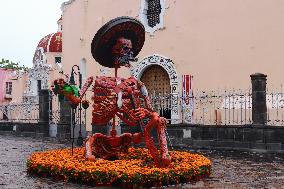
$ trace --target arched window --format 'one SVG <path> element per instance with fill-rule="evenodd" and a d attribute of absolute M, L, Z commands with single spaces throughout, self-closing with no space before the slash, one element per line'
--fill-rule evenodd
<path fill-rule="evenodd" d="M 80 62 L 80 67 L 83 80 L 84 79 L 86 79 L 87 75 L 86 70 L 87 70 L 86 66 L 87 67 L 86 63 L 86 59 L 84 58 L 82 58 Z"/>
<path fill-rule="evenodd" d="M 165 0 L 141 0 L 140 21 L 144 24 L 145 28 L 146 31 L 152 33 L 157 30 L 164 27 L 163 24 L 163 18 L 165 10 Z"/>

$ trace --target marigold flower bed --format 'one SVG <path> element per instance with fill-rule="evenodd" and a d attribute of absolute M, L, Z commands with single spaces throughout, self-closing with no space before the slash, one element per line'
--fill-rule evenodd
<path fill-rule="evenodd" d="M 138 186 L 145 187 L 158 186 L 182 183 L 199 180 L 204 177 L 209 176 L 211 171 L 211 161 L 203 156 L 196 154 L 192 154 L 188 152 L 172 151 L 170 153 L 172 160 L 170 168 L 158 168 L 154 166 L 152 157 L 146 148 L 130 148 L 128 154 L 120 154 L 117 160 L 112 161 L 100 159 L 96 161 L 89 161 L 84 158 L 84 148 L 75 148 L 73 156 L 72 157 L 71 149 L 51 150 L 52 151 L 37 152 L 33 153 L 27 161 L 27 169 L 29 173 L 44 176 L 51 176 L 57 179 L 62 179 L 66 181 L 73 181 L 81 183 L 96 185 L 117 186 L 125 188 L 134 188 Z"/>

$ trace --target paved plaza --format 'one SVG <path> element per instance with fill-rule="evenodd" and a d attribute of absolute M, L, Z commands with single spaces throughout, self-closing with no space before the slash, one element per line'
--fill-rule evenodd
<path fill-rule="evenodd" d="M 269 188 L 284 189 L 284 154 L 279 155 L 272 154 L 268 154 L 228 151 L 194 151 L 197 153 L 201 153 L 210 158 L 213 162 L 212 168 L 213 172 L 211 176 L 205 180 L 190 184 L 180 186 L 164 187 L 167 188 L 212 188 L 216 189 L 223 188 L 230 188 L 235 189 L 240 188 Z M 83 186 L 72 183 L 66 183 L 46 178 L 41 178 L 28 175 L 26 171 L 26 160 L 32 152 L 58 148 L 63 148 L 71 145 L 67 144 L 56 144 L 53 142 L 43 141 L 35 139 L 0 135 L 0 188 L 7 189 L 27 188 L 32 189 L 55 189 L 64 188 L 68 189 L 93 188 L 89 186 Z M 105 187 L 96 187 L 100 189 Z"/>

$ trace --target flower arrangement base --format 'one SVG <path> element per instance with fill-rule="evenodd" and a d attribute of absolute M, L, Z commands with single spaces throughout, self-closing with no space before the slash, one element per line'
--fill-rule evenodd
<path fill-rule="evenodd" d="M 119 154 L 118 159 L 113 161 L 101 159 L 97 159 L 96 161 L 89 161 L 85 159 L 84 152 L 84 148 L 75 148 L 72 157 L 71 149 L 64 149 L 40 152 L 36 152 L 31 155 L 27 161 L 27 169 L 29 173 L 47 177 L 52 177 L 58 180 L 70 181 L 98 186 L 114 186 L 123 188 L 156 187 L 190 182 L 199 180 L 210 175 L 211 169 L 211 161 L 204 156 L 187 152 L 175 151 L 170 151 L 170 155 L 172 160 L 170 167 L 164 168 L 158 168 L 154 166 L 153 160 L 148 150 L 144 148 L 130 148 L 127 153 L 123 153 Z"/>

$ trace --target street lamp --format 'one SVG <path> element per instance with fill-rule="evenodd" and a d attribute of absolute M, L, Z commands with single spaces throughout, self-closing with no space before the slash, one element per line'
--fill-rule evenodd
<path fill-rule="evenodd" d="M 77 74 L 74 71 L 74 67 L 77 67 L 79 80 L 79 89 L 83 88 L 82 87 L 82 74 L 80 72 L 80 67 L 77 65 L 75 65 L 72 67 L 71 74 L 69 82 L 70 85 L 75 85 L 75 81 L 74 74 Z M 82 130 L 82 118 L 81 120 L 82 112 L 82 105 L 80 102 L 79 107 L 79 126 L 80 126 L 79 130 L 79 134 L 77 140 L 77 145 L 80 146 L 83 144 Z M 73 148 L 74 138 L 74 133 L 76 122 L 75 118 L 76 110 L 77 107 L 72 107 L 72 117 L 73 131 L 72 146 Z"/>

